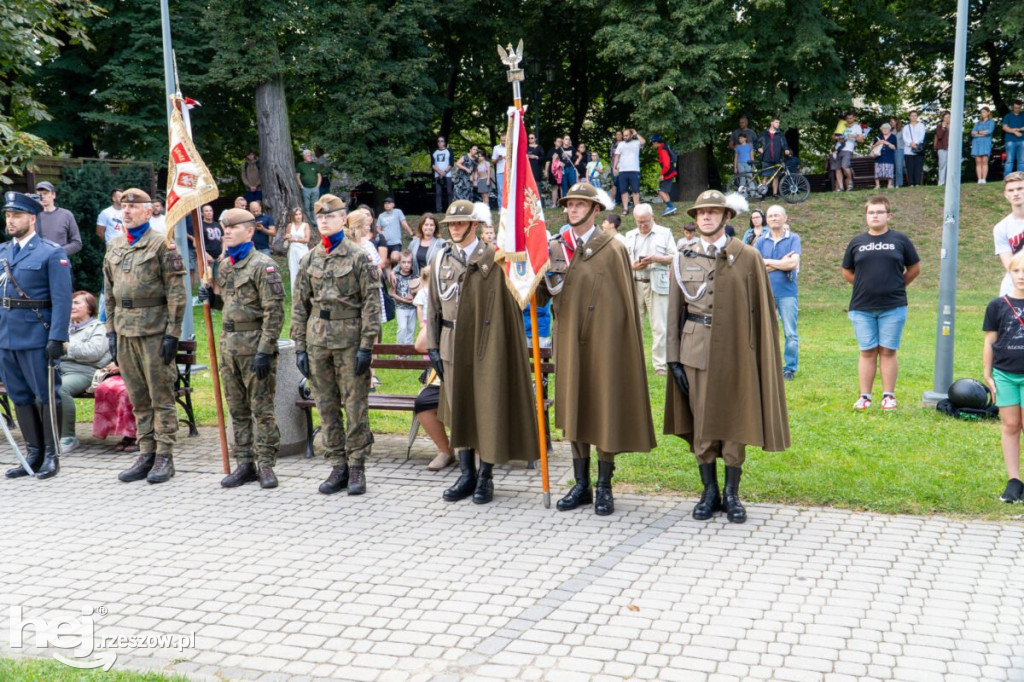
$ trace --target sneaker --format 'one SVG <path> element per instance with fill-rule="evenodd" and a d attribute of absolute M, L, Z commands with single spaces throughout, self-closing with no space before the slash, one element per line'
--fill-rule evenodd
<path fill-rule="evenodd" d="M 882 399 L 882 409 L 885 411 L 891 411 L 897 409 L 898 403 L 894 395 L 884 395 Z"/>
<path fill-rule="evenodd" d="M 662 216 L 666 216 L 671 215 L 677 212 L 678 208 L 674 206 L 673 206 L 669 208 L 662 212 Z"/>
<path fill-rule="evenodd" d="M 871 405 L 872 401 L 870 396 L 861 395 L 858 399 L 853 406 L 855 410 L 863 411 L 868 409 Z"/>
<path fill-rule="evenodd" d="M 1014 478 L 1009 480 L 1006 488 L 1004 492 L 1000 497 L 1000 500 L 1007 503 L 1024 502 L 1024 484 L 1018 479 Z"/>
<path fill-rule="evenodd" d="M 790 381 L 794 380 L 795 376 L 795 373 L 791 371 L 785 371 L 783 375 L 784 380 L 786 381 Z"/>
<path fill-rule="evenodd" d="M 64 437 L 60 439 L 60 444 L 61 452 L 65 454 L 74 450 L 81 443 L 77 437 Z"/>

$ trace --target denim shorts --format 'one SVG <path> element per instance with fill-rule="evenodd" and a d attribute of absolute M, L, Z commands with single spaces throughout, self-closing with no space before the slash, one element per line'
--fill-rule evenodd
<path fill-rule="evenodd" d="M 855 334 L 860 350 L 867 351 L 880 346 L 892 350 L 898 350 L 904 325 L 907 317 L 907 306 L 878 310 L 849 310 L 848 315 L 853 325 Z"/>
<path fill-rule="evenodd" d="M 992 372 L 993 378 L 996 388 L 996 406 L 1001 408 L 1003 407 L 1024 406 L 1024 375 L 1011 373 L 993 368 Z"/>

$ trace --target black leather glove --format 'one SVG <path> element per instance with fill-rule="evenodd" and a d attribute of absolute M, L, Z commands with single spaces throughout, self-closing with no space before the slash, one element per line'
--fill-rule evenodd
<path fill-rule="evenodd" d="M 306 351 L 298 351 L 296 354 L 296 365 L 302 375 L 308 379 L 310 373 L 308 355 Z"/>
<path fill-rule="evenodd" d="M 178 347 L 178 339 L 170 335 L 165 335 L 161 344 L 160 355 L 165 365 L 170 365 L 175 361 Z"/>
<path fill-rule="evenodd" d="M 444 381 L 443 363 L 438 349 L 428 349 L 427 353 L 431 363 L 440 380 Z"/>
<path fill-rule="evenodd" d="M 208 302 L 208 301 L 212 302 L 213 298 L 213 291 L 211 286 L 207 284 L 203 284 L 199 287 L 197 296 L 200 301 L 204 303 Z"/>
<path fill-rule="evenodd" d="M 106 335 L 108 342 L 109 350 L 112 357 L 112 361 L 116 363 L 117 359 L 117 337 L 116 332 L 108 332 Z"/>
<path fill-rule="evenodd" d="M 46 354 L 48 359 L 52 361 L 60 359 L 64 354 L 63 343 L 55 340 L 49 340 L 46 345 Z"/>
<path fill-rule="evenodd" d="M 362 375 L 367 373 L 370 369 L 372 358 L 372 351 L 369 349 L 359 348 L 356 353 L 355 372 L 356 375 Z"/>
<path fill-rule="evenodd" d="M 670 362 L 668 365 L 677 386 L 685 398 L 689 399 L 689 384 L 682 365 L 677 362 Z"/>
<path fill-rule="evenodd" d="M 253 372 L 254 371 L 258 380 L 264 380 L 270 375 L 270 355 L 266 353 L 258 352 L 254 356 L 250 368 Z"/>

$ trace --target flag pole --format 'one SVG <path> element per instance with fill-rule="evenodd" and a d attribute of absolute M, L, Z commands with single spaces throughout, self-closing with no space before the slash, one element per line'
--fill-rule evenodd
<path fill-rule="evenodd" d="M 222 396 L 221 391 L 215 334 L 212 317 L 211 301 L 207 299 L 203 304 L 205 326 L 207 334 L 210 368 L 212 377 L 215 406 L 221 450 L 223 470 L 225 474 L 230 474 L 230 464 Z M 197 259 L 197 270 L 200 283 L 206 283 L 206 253 L 204 236 L 202 225 L 201 207 L 197 207 L 192 213 L 193 227 L 193 236 L 196 245 Z M 179 114 L 182 114 L 182 99 L 179 91 L 174 98 L 174 104 Z"/>
<path fill-rule="evenodd" d="M 550 508 L 551 501 L 545 415 L 540 353 L 536 294 L 531 294 L 530 307 L 532 358 L 540 453 L 540 463 L 543 503 L 545 508 Z M 508 80 L 512 83 L 514 106 L 519 112 L 523 111 L 521 91 L 521 84 L 524 79 L 523 69 L 518 68 L 523 52 L 523 43 L 520 39 L 517 51 L 509 44 L 507 51 L 498 46 L 499 55 L 508 67 Z M 511 201 L 510 186 L 511 173 L 506 173 L 504 177 L 505 186 L 501 195 Z M 506 139 L 506 150 L 509 145 Z"/>

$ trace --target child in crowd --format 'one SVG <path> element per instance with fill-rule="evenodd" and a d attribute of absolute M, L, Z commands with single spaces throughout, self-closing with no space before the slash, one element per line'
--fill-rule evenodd
<path fill-rule="evenodd" d="M 394 290 L 392 295 L 396 303 L 396 314 L 398 321 L 397 344 L 413 344 L 415 339 L 416 323 L 416 308 L 414 304 L 414 298 L 420 287 L 420 279 L 412 271 L 412 252 L 406 249 L 400 252 L 398 267 L 394 275 L 395 283 Z"/>
<path fill-rule="evenodd" d="M 753 147 L 746 135 L 741 133 L 738 137 L 738 143 L 734 148 L 734 174 L 751 174 L 753 171 L 753 166 L 752 159 Z"/>
<path fill-rule="evenodd" d="M 480 233 L 480 238 L 485 244 L 493 245 L 495 240 L 495 231 L 493 227 L 489 225 L 485 225 L 482 229 Z"/>
<path fill-rule="evenodd" d="M 421 329 L 426 327 L 427 309 L 427 304 L 429 296 L 429 283 L 431 266 L 428 265 L 421 268 L 419 289 L 413 299 L 413 304 L 416 309 Z"/>
<path fill-rule="evenodd" d="M 609 212 L 604 215 L 600 228 L 604 231 L 612 233 L 615 239 L 625 244 L 625 238 L 619 231 L 621 224 L 621 216 L 614 212 Z"/>
<path fill-rule="evenodd" d="M 602 188 L 601 177 L 604 170 L 604 166 L 597 152 L 591 152 L 591 158 L 586 167 L 586 181 L 597 188 Z"/>
<path fill-rule="evenodd" d="M 1001 440 L 1005 466 L 1009 480 L 1000 500 L 1007 503 L 1024 502 L 1024 486 L 1020 479 L 1020 442 L 1022 430 L 1022 409 L 1024 405 L 1024 251 L 1019 251 L 1010 260 L 1008 268 L 1013 287 L 1009 294 L 991 300 L 986 309 L 983 325 L 985 336 L 983 355 L 984 378 L 995 399 L 1002 424 Z"/>

